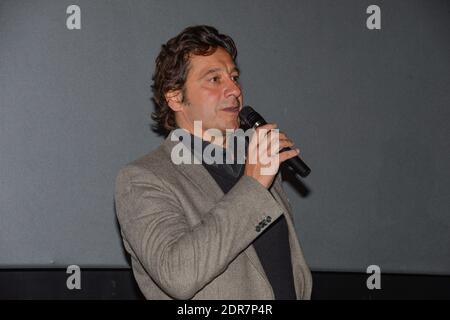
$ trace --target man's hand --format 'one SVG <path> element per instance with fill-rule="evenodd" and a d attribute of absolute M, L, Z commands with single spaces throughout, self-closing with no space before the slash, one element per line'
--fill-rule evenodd
<path fill-rule="evenodd" d="M 245 167 L 244 175 L 252 177 L 258 181 L 262 185 L 268 189 L 272 183 L 281 163 L 299 154 L 299 149 L 290 150 L 279 152 L 281 150 L 287 147 L 292 147 L 294 144 L 292 140 L 288 139 L 285 134 L 276 130 L 272 130 L 277 128 L 277 124 L 267 124 L 257 128 L 252 137 L 249 144 Z"/>

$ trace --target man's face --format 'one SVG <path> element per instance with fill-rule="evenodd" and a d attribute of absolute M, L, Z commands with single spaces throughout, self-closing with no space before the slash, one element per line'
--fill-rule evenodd
<path fill-rule="evenodd" d="M 193 133 L 194 121 L 201 120 L 203 130 L 214 128 L 218 129 L 224 133 L 226 129 L 236 129 L 239 127 L 238 114 L 242 107 L 243 99 L 242 94 L 238 80 L 239 72 L 236 67 L 231 56 L 225 49 L 218 47 L 214 53 L 208 56 L 192 55 L 189 61 L 189 68 L 185 85 L 184 96 L 184 103 L 181 104 L 177 113 L 177 120 L 180 127 L 184 128 Z"/>

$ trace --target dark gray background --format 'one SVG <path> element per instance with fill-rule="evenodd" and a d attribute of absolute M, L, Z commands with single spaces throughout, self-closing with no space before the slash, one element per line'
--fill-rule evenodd
<path fill-rule="evenodd" d="M 245 100 L 269 120 L 276 122 L 301 148 L 301 157 L 312 167 L 312 174 L 303 182 L 310 194 L 302 198 L 288 182 L 285 187 L 295 211 L 298 234 L 311 269 L 319 271 L 365 271 L 368 265 L 378 264 L 383 272 L 450 274 L 450 142 L 450 64 L 450 3 L 446 1 L 249 1 L 0 1 L 0 267 L 65 267 L 71 263 L 86 267 L 127 267 L 114 214 L 114 176 L 123 165 L 157 147 L 161 141 L 150 129 L 150 87 L 155 59 L 161 45 L 188 25 L 209 24 L 232 36 L 237 43 Z M 71 3 L 81 6 L 82 30 L 66 29 L 66 9 Z M 371 3 L 381 6 L 381 30 L 368 30 L 366 9 Z"/>

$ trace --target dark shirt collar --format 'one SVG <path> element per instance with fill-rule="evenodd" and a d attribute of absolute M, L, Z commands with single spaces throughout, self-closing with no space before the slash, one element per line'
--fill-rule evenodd
<path fill-rule="evenodd" d="M 217 145 L 213 145 L 209 142 L 200 138 L 190 133 L 190 141 L 192 145 L 188 146 L 188 142 L 183 139 L 183 143 L 189 148 L 197 159 L 202 159 L 202 164 L 209 170 L 219 171 L 236 178 L 242 174 L 246 164 L 242 164 L 243 160 L 239 161 L 236 154 L 237 148 L 235 143 L 234 145 L 234 149 L 228 148 L 224 148 Z M 214 160 L 220 158 L 222 163 L 218 163 Z M 206 153 L 205 150 L 210 144 L 211 146 Z M 215 157 L 216 151 L 221 157 Z M 229 157 L 228 161 L 233 163 L 227 163 L 227 156 Z M 213 157 L 209 157 L 210 153 Z"/>

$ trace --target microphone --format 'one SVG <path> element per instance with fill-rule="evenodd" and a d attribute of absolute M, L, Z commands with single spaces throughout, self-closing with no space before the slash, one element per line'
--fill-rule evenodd
<path fill-rule="evenodd" d="M 267 123 L 261 115 L 255 111 L 252 107 L 248 106 L 244 106 L 239 114 L 239 118 L 241 126 L 246 130 L 251 128 L 255 129 L 260 126 L 267 124 Z M 311 170 L 297 155 L 285 161 L 290 168 L 296 173 L 303 177 L 308 176 Z M 280 151 L 287 150 L 291 150 L 291 148 L 287 147 Z"/>

